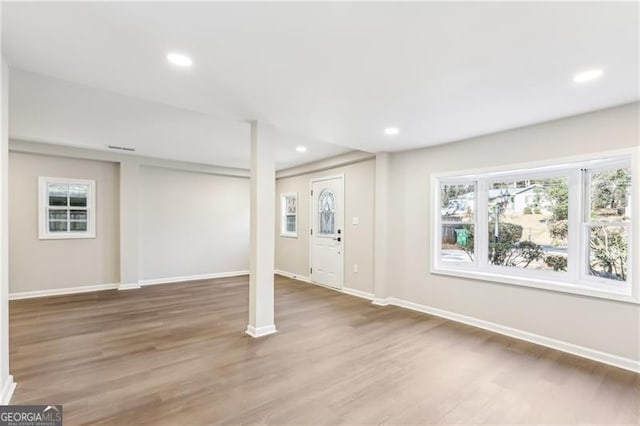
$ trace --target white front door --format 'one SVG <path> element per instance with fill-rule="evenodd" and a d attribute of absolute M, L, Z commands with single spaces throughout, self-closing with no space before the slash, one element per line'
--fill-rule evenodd
<path fill-rule="evenodd" d="M 331 178 L 311 180 L 311 220 L 310 281 L 328 286 L 341 289 L 343 285 L 343 279 L 344 231 L 343 226 L 344 204 L 344 182 L 343 177 L 335 177 Z"/>

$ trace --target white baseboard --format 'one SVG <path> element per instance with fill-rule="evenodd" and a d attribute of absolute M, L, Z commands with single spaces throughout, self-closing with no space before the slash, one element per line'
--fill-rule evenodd
<path fill-rule="evenodd" d="M 9 295 L 9 300 L 14 300 L 73 294 L 117 289 L 120 290 L 128 290 L 139 289 L 144 286 L 188 281 L 221 278 L 249 275 L 249 271 L 234 271 L 227 272 L 185 276 L 156 279 L 146 280 L 140 280 L 139 282 L 127 283 L 116 283 L 93 285 L 63 288 L 11 293 Z"/>
<path fill-rule="evenodd" d="M 374 299 L 374 294 L 355 289 L 344 287 L 341 291 L 346 294 L 362 298 L 368 300 L 373 301 Z"/>
<path fill-rule="evenodd" d="M 252 337 L 257 338 L 273 334 L 277 332 L 275 324 L 265 326 L 257 327 L 251 326 L 253 325 L 248 325 L 245 333 Z"/>
<path fill-rule="evenodd" d="M 120 283 L 113 283 L 109 284 L 104 284 L 83 286 L 63 288 L 33 291 L 10 293 L 9 296 L 9 300 L 14 300 L 34 298 L 63 295 L 82 293 L 100 291 L 117 289 L 121 287 Z"/>
<path fill-rule="evenodd" d="M 10 402 L 14 392 L 17 384 L 14 381 L 12 375 L 9 375 L 5 381 L 0 391 L 0 405 L 8 405 Z"/>
<path fill-rule="evenodd" d="M 297 275 L 286 271 L 279 270 L 275 270 L 274 273 L 279 275 L 298 280 L 304 282 L 309 283 L 332 290 L 344 293 L 350 295 L 362 298 L 368 300 L 374 300 L 374 294 L 355 289 L 343 287 L 342 289 L 332 287 L 312 282 L 309 277 Z"/>
<path fill-rule="evenodd" d="M 276 269 L 274 272 L 275 274 L 283 276 L 301 281 L 309 283 L 311 283 L 311 281 L 309 277 L 300 275 Z"/>
<path fill-rule="evenodd" d="M 222 278 L 235 277 L 239 276 L 248 275 L 250 271 L 244 270 L 240 271 L 236 271 L 204 274 L 185 276 L 172 277 L 166 278 L 154 279 L 140 280 L 139 283 L 142 286 L 156 285 L 163 284 L 201 280 Z"/>
<path fill-rule="evenodd" d="M 119 285 L 118 290 L 129 290 L 140 289 L 141 287 L 139 283 L 135 282 L 134 283 L 130 283 L 120 284 L 120 287 Z"/>
<path fill-rule="evenodd" d="M 372 298 L 372 303 L 373 305 L 382 306 L 387 306 L 391 304 L 391 302 L 389 298 L 374 298 L 376 297 Z"/>
<path fill-rule="evenodd" d="M 473 326 L 507 336 L 526 341 L 599 362 L 635 372 L 640 373 L 640 361 L 622 357 L 562 341 L 502 325 L 436 308 L 392 297 L 382 298 L 377 298 L 372 294 L 352 289 L 345 288 L 341 289 L 332 289 L 337 291 L 371 300 L 373 305 L 384 306 L 392 305 L 432 315 Z M 276 270 L 277 274 L 304 281 L 301 277 L 284 271 Z"/>
<path fill-rule="evenodd" d="M 640 361 L 622 357 L 547 337 L 483 320 L 411 302 L 396 298 L 391 297 L 386 299 L 382 299 L 382 302 L 388 304 L 436 316 L 483 329 L 507 336 L 526 341 L 599 362 L 635 372 L 640 373 Z"/>

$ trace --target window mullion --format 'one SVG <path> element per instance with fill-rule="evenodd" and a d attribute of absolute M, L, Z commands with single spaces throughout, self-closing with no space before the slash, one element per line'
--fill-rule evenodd
<path fill-rule="evenodd" d="M 67 186 L 67 204 L 66 208 L 67 216 L 67 233 L 70 233 L 71 224 L 70 215 L 71 217 L 70 208 L 71 205 L 70 200 L 70 188 L 68 184 Z"/>
<path fill-rule="evenodd" d="M 477 257 L 476 261 L 479 269 L 487 268 L 488 250 L 488 242 L 487 238 L 488 234 L 488 209 L 487 184 L 486 180 L 477 180 L 476 211 L 475 240 Z"/>
<path fill-rule="evenodd" d="M 571 281 L 576 282 L 585 269 L 586 253 L 584 249 L 585 233 L 583 225 L 584 212 L 586 203 L 585 199 L 586 195 L 584 183 L 584 174 L 581 170 L 577 169 L 570 172 L 568 178 L 569 182 L 568 225 L 568 233 L 567 237 L 568 241 L 567 271 Z"/>

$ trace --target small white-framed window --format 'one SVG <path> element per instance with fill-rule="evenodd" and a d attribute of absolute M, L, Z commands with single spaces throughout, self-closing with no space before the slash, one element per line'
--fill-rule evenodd
<path fill-rule="evenodd" d="M 94 180 L 45 177 L 39 177 L 39 239 L 66 239 L 95 238 L 96 234 L 95 191 L 96 185 Z"/>
<path fill-rule="evenodd" d="M 498 169 L 445 173 L 432 176 L 433 236 L 431 272 L 567 292 L 626 301 L 640 301 L 640 289 L 631 277 L 634 264 L 632 250 L 635 239 L 632 229 L 637 220 L 632 213 L 632 196 L 637 193 L 637 177 L 633 177 L 634 153 L 629 153 L 541 165 L 519 165 L 511 169 Z"/>
<path fill-rule="evenodd" d="M 281 194 L 281 228 L 280 235 L 284 237 L 297 237 L 297 227 L 298 223 L 297 218 L 297 204 L 298 196 L 297 192 L 292 192 L 290 193 L 285 193 Z"/>

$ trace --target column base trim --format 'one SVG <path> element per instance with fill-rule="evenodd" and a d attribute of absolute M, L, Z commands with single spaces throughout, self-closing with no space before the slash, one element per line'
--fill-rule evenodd
<path fill-rule="evenodd" d="M 391 298 L 378 298 L 374 297 L 370 300 L 373 305 L 380 306 L 388 306 L 392 304 Z"/>
<path fill-rule="evenodd" d="M 118 288 L 118 290 L 127 290 L 140 289 L 141 287 L 140 283 L 138 282 L 135 282 L 133 283 L 120 284 Z"/>
<path fill-rule="evenodd" d="M 252 337 L 257 338 L 273 334 L 277 332 L 275 324 L 265 326 L 257 327 L 251 326 L 253 325 L 248 325 L 245 333 Z"/>
<path fill-rule="evenodd" d="M 0 395 L 0 405 L 9 405 L 17 385 L 14 381 L 12 375 L 9 375 L 2 388 Z"/>

